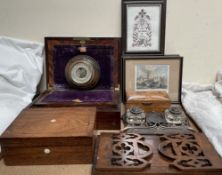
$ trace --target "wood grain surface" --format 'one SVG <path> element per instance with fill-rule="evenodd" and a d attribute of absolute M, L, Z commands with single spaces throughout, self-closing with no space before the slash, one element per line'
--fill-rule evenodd
<path fill-rule="evenodd" d="M 145 169 L 141 171 L 115 171 L 105 170 L 105 167 L 109 168 L 111 168 L 106 165 L 110 165 L 110 155 L 112 155 L 113 154 L 109 151 L 112 151 L 111 146 L 112 148 L 112 134 L 108 133 L 104 134 L 101 134 L 101 135 L 97 141 L 96 146 L 96 151 L 94 159 L 93 171 L 93 175 L 132 175 L 149 175 L 171 175 L 176 174 L 183 175 L 187 174 L 188 175 L 202 175 L 213 174 L 218 175 L 222 173 L 222 160 L 216 152 L 205 136 L 201 133 L 196 134 L 197 141 L 204 151 L 204 154 L 210 159 L 213 164 L 213 170 L 212 168 L 208 170 L 201 170 L 197 171 L 197 170 L 187 172 L 178 170 L 177 169 L 170 166 L 169 166 L 172 161 L 168 159 L 160 154 L 157 148 L 160 143 L 160 139 L 158 136 L 152 135 L 144 136 L 146 139 L 147 144 L 149 144 L 153 152 L 153 156 L 152 157 L 149 161 L 151 165 Z M 103 167 L 103 170 L 98 170 L 97 167 L 100 169 Z"/>
<path fill-rule="evenodd" d="M 22 112 L 3 134 L 0 138 L 0 142 L 2 147 L 2 152 L 4 160 L 7 165 L 42 165 L 53 164 L 90 163 L 92 162 L 93 151 L 94 147 L 94 138 L 93 134 L 95 126 L 96 111 L 96 107 L 59 107 L 55 108 L 51 107 L 52 108 L 28 108 Z"/>
<path fill-rule="evenodd" d="M 1 139 L 6 138 L 24 138 L 59 137 L 79 137 L 84 136 L 82 137 L 90 136 L 91 138 L 93 132 L 95 121 L 96 109 L 92 107 L 93 108 L 75 107 L 67 107 L 55 108 L 29 108 L 22 112 L 18 117 L 1 136 Z"/>

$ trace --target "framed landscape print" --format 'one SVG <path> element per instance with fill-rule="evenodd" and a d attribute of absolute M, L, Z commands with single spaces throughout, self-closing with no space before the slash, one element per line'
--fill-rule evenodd
<path fill-rule="evenodd" d="M 135 64 L 135 91 L 164 91 L 168 92 L 169 90 L 169 65 L 163 64 L 164 65 L 152 64 Z"/>
<path fill-rule="evenodd" d="M 142 92 L 148 93 L 149 92 L 163 92 L 168 94 L 172 102 L 179 102 L 180 100 L 181 89 L 182 71 L 182 66 L 183 58 L 177 55 L 156 56 L 142 55 L 124 55 L 122 61 L 122 67 L 123 71 L 122 78 L 122 86 L 123 98 L 125 101 L 125 95 L 131 93 L 139 95 Z"/>
<path fill-rule="evenodd" d="M 148 0 L 144 1 L 128 0 L 123 0 L 122 9 L 122 28 L 123 44 L 123 48 L 125 53 L 137 53 L 164 54 L 165 36 L 165 32 L 166 10 L 166 0 Z"/>

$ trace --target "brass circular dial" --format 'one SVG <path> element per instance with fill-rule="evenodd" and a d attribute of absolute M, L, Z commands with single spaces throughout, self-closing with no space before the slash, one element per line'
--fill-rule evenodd
<path fill-rule="evenodd" d="M 90 89 L 96 86 L 100 78 L 100 68 L 97 62 L 91 57 L 87 55 L 77 55 L 69 60 L 65 68 L 65 76 L 67 81 L 71 87 L 74 87 L 82 89 Z"/>

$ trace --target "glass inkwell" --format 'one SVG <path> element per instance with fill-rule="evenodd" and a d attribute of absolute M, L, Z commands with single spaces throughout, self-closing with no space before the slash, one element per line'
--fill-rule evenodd
<path fill-rule="evenodd" d="M 127 124 L 132 125 L 134 125 L 139 126 L 144 124 L 146 120 L 146 116 L 144 110 L 140 109 L 142 108 L 135 107 L 131 107 L 133 108 L 128 109 L 125 115 L 125 122 L 127 122 Z"/>
<path fill-rule="evenodd" d="M 165 110 L 165 118 L 167 122 L 167 123 L 171 124 L 180 125 L 184 124 L 185 120 L 186 120 L 185 117 L 185 116 L 182 109 L 180 107 L 176 106 L 171 106 L 169 109 Z"/>

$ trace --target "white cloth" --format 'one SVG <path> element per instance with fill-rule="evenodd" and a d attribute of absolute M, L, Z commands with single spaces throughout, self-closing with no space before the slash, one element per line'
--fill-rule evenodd
<path fill-rule="evenodd" d="M 219 71 L 217 77 L 217 82 L 213 85 L 205 85 L 205 86 L 197 84 L 189 84 L 185 83 L 183 84 L 182 97 L 182 102 L 184 107 L 187 112 L 194 120 L 197 124 L 202 130 L 208 138 L 208 139 L 212 144 L 217 152 L 222 158 L 222 105 L 221 101 L 222 93 L 222 71 Z"/>
<path fill-rule="evenodd" d="M 39 43 L 14 39 L 6 37 L 0 37 L 0 135 L 4 131 L 25 107 L 31 103 L 32 99 L 36 92 L 36 88 L 40 80 L 42 74 L 43 68 L 43 59 L 42 55 L 43 49 L 43 45 Z"/>

